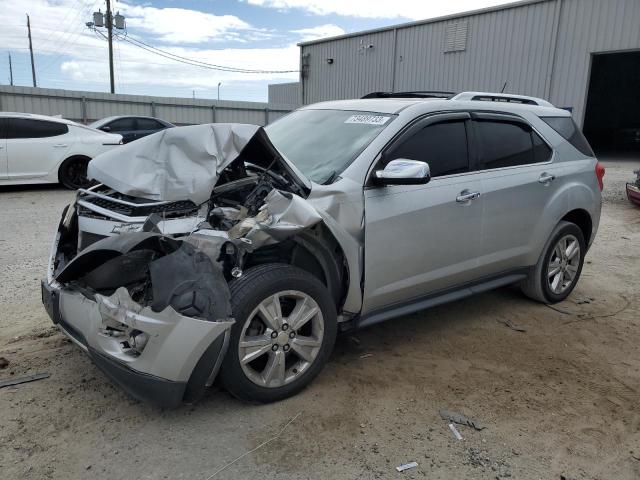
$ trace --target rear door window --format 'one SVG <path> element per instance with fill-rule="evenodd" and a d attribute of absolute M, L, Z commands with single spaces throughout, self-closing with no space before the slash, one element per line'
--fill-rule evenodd
<path fill-rule="evenodd" d="M 137 118 L 137 130 L 156 130 L 163 129 L 164 125 L 157 121 L 152 119 L 142 118 Z"/>
<path fill-rule="evenodd" d="M 119 132 L 135 130 L 135 118 L 121 118 L 111 122 L 106 125 L 111 129 L 111 132 Z"/>
<path fill-rule="evenodd" d="M 550 160 L 553 151 L 535 131 L 529 125 L 519 122 L 484 120 L 474 120 L 480 160 L 480 169 L 491 169 L 526 165 L 543 162 Z"/>
<path fill-rule="evenodd" d="M 21 118 L 8 118 L 6 124 L 6 133 L 8 139 L 30 138 L 41 138 L 52 137 L 66 134 L 69 130 L 67 125 L 62 123 L 40 120 Z"/>
<path fill-rule="evenodd" d="M 469 172 L 469 163 L 465 122 L 458 120 L 428 125 L 408 138 L 402 140 L 396 145 L 392 146 L 385 156 L 385 162 L 401 158 L 422 161 L 429 164 L 431 176 L 434 177 Z"/>
<path fill-rule="evenodd" d="M 539 117 L 580 152 L 587 156 L 594 157 L 595 155 L 588 142 L 571 117 Z"/>

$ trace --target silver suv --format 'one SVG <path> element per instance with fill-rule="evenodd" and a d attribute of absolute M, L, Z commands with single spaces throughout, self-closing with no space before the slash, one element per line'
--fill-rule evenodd
<path fill-rule="evenodd" d="M 42 284 L 43 302 L 54 323 L 85 351 L 106 374 L 134 396 L 166 406 L 196 399 L 217 379 L 237 398 L 268 403 L 297 393 L 318 374 L 329 357 L 338 332 L 366 326 L 500 286 L 519 283 L 527 297 L 549 304 L 565 299 L 575 286 L 599 223 L 604 170 L 567 112 L 537 98 L 466 91 L 451 98 L 388 97 L 329 102 L 303 107 L 263 129 L 252 125 L 216 124 L 168 129 L 98 157 L 90 163 L 88 174 L 100 184 L 79 192 L 75 202 L 66 209 L 54 240 L 47 278 Z"/>

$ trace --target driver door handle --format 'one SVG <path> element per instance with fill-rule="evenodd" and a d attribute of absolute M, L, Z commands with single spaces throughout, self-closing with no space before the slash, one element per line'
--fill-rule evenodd
<path fill-rule="evenodd" d="M 463 203 L 476 199 L 480 197 L 480 192 L 469 192 L 468 190 L 464 190 L 456 197 L 456 201 L 459 203 Z"/>
<path fill-rule="evenodd" d="M 542 184 L 548 184 L 550 183 L 556 178 L 555 175 L 544 172 L 540 176 L 538 181 Z"/>

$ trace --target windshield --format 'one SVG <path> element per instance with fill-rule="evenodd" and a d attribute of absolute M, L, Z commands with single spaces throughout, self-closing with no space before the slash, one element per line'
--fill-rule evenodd
<path fill-rule="evenodd" d="M 307 177 L 315 183 L 329 183 L 346 169 L 373 139 L 390 123 L 392 115 L 366 112 L 334 110 L 298 110 L 266 127 L 266 131 L 274 146 Z"/>

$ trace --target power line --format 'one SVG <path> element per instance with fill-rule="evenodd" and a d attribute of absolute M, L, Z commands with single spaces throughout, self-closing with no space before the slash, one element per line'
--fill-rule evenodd
<path fill-rule="evenodd" d="M 237 73 L 265 74 L 284 73 L 296 73 L 300 70 L 270 70 L 248 69 L 218 65 L 184 57 L 152 46 L 140 40 L 124 35 L 117 35 L 117 38 L 126 41 L 131 44 L 149 52 L 171 60 L 190 65 L 213 70 Z"/>
<path fill-rule="evenodd" d="M 56 50 L 59 52 L 68 46 L 71 42 L 75 42 L 78 37 L 84 30 L 83 26 L 80 29 L 70 30 L 69 35 L 60 42 Z M 101 0 L 97 0 L 92 4 L 85 4 L 85 7 L 78 10 L 72 20 L 70 24 L 75 25 L 79 20 L 81 16 L 84 16 L 91 12 L 100 1 Z M 44 69 L 49 69 L 57 60 L 65 54 L 58 54 L 51 57 L 44 67 Z"/>

